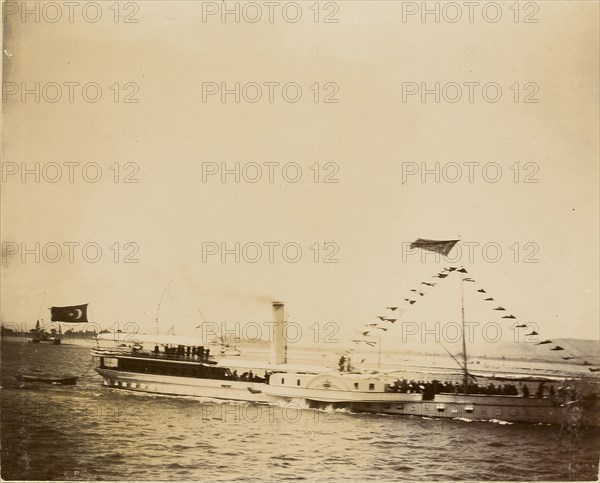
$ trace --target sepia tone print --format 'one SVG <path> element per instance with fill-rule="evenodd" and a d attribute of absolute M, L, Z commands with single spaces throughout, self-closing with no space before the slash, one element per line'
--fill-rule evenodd
<path fill-rule="evenodd" d="M 2 1 L 1 321 L 1 477 L 7 481 L 539 481 L 597 481 L 600 455 L 599 196 L 599 6 L 593 1 L 188 1 L 138 0 L 66 1 Z"/>

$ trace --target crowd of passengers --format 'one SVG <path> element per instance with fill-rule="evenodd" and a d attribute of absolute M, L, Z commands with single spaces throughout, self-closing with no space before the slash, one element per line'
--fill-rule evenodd
<path fill-rule="evenodd" d="M 199 346 L 200 347 L 177 345 L 179 346 L 165 346 L 164 351 L 161 352 L 159 345 L 155 345 L 152 354 L 156 356 L 165 356 L 169 358 L 188 359 L 203 362 L 209 361 L 210 355 L 210 349 Z M 268 383 L 271 373 L 265 371 L 263 377 L 256 374 L 251 370 L 238 375 L 237 370 L 230 371 L 225 368 L 225 373 L 221 375 L 213 374 L 203 374 L 200 376 L 211 378 L 211 377 L 251 382 L 264 382 Z M 141 352 L 142 349 L 133 345 L 133 352 Z"/>
<path fill-rule="evenodd" d="M 464 385 L 450 381 L 442 382 L 436 380 L 430 381 L 398 379 L 388 387 L 391 392 L 431 394 L 439 394 L 443 393 L 452 394 L 465 394 Z M 490 383 L 487 385 L 480 385 L 476 383 L 472 383 L 467 386 L 467 394 L 500 395 L 504 395 L 530 397 L 531 394 L 528 385 L 521 382 L 519 387 L 513 384 L 507 384 L 497 385 Z M 570 388 L 559 387 L 557 391 L 553 385 L 546 385 L 545 380 L 538 384 L 534 397 L 566 398 L 577 399 L 577 393 L 575 388 Z"/>
<path fill-rule="evenodd" d="M 161 352 L 159 345 L 155 345 L 154 350 L 151 352 L 156 356 L 166 356 L 170 358 L 174 358 L 189 359 L 203 361 L 208 361 L 210 357 L 210 349 L 202 346 L 197 347 L 193 346 L 185 346 L 181 345 L 175 346 L 165 346 L 164 350 Z M 141 348 L 135 346 L 134 344 L 133 349 L 134 352 L 140 352 Z"/>
<path fill-rule="evenodd" d="M 235 380 L 245 381 L 252 382 L 261 382 L 268 383 L 271 375 L 269 372 L 265 371 L 263 377 L 261 377 L 256 374 L 254 374 L 252 370 L 245 372 L 238 376 L 237 370 L 233 370 L 232 374 L 232 379 Z"/>

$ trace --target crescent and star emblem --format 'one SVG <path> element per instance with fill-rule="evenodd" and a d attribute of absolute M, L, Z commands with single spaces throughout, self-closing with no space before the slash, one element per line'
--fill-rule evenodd
<path fill-rule="evenodd" d="M 76 309 L 73 311 L 69 312 L 69 316 L 73 317 L 75 319 L 79 319 L 82 317 L 83 313 L 84 312 L 80 309 Z"/>

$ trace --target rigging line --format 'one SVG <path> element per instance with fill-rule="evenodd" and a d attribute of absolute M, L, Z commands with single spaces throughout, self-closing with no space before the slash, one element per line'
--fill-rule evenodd
<path fill-rule="evenodd" d="M 458 360 L 443 344 L 441 341 L 437 341 L 440 345 L 457 364 L 463 371 L 465 370 L 464 366 Z"/>
<path fill-rule="evenodd" d="M 166 286 L 161 295 L 157 308 L 155 320 L 156 328 L 156 335 L 159 335 L 159 314 L 161 305 L 164 299 L 165 294 L 166 294 L 169 289 L 171 283 L 170 279 Z"/>
<path fill-rule="evenodd" d="M 170 286 L 168 288 L 168 293 L 172 300 L 176 303 L 184 307 L 189 308 L 195 310 L 197 310 L 201 318 L 203 323 L 207 322 L 200 307 L 194 307 L 183 303 L 176 299 L 172 294 Z"/>
<path fill-rule="evenodd" d="M 463 366 L 451 352 L 443 345 L 441 341 L 437 342 L 441 345 L 448 354 L 457 364 L 464 372 L 465 370 L 465 368 Z M 469 373 L 467 369 L 467 374 L 471 379 L 475 380 L 475 376 Z"/>
<path fill-rule="evenodd" d="M 473 301 L 477 306 L 479 308 L 481 308 L 481 306 L 477 300 L 476 295 L 476 293 L 471 290 L 467 289 L 468 294 L 470 295 Z"/>

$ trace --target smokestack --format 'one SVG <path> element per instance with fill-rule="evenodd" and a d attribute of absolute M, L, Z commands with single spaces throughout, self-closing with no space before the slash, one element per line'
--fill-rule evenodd
<path fill-rule="evenodd" d="M 286 321 L 284 303 L 277 301 L 272 302 L 274 320 L 273 331 L 273 340 L 271 344 L 271 364 L 283 364 L 287 363 L 287 350 L 285 338 L 285 327 Z"/>

